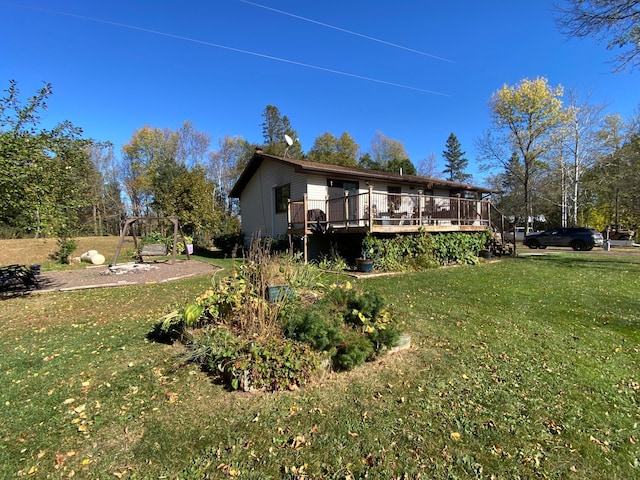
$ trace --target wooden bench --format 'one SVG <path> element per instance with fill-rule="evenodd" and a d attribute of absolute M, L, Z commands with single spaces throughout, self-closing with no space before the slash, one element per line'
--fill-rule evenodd
<path fill-rule="evenodd" d="M 30 288 L 37 286 L 37 276 L 40 272 L 40 267 L 35 265 L 29 266 L 15 264 L 2 267 L 0 267 L 0 290 L 7 290 L 11 288 L 25 287 Z"/>
<path fill-rule="evenodd" d="M 143 261 L 143 257 L 147 256 L 154 257 L 160 257 L 168 255 L 166 244 L 144 244 L 138 255 L 141 261 Z"/>

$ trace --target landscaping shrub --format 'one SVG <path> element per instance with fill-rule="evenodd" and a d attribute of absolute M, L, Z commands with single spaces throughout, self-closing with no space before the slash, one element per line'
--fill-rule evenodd
<path fill-rule="evenodd" d="M 380 294 L 374 291 L 365 293 L 361 295 L 356 295 L 353 290 L 347 291 L 351 293 L 347 303 L 347 309 L 344 317 L 345 323 L 353 326 L 361 330 L 372 345 L 374 352 L 378 353 L 384 348 L 391 348 L 397 343 L 400 333 L 389 317 L 389 313 L 385 308 L 386 303 Z"/>
<path fill-rule="evenodd" d="M 239 232 L 233 232 L 231 233 L 222 233 L 218 235 L 214 236 L 213 241 L 214 245 L 227 257 L 236 257 L 238 250 L 242 249 L 243 243 L 243 235 Z"/>
<path fill-rule="evenodd" d="M 321 312 L 314 308 L 310 310 L 304 309 L 300 309 L 296 312 L 292 313 L 285 323 L 285 335 L 289 338 L 307 343 L 315 349 L 319 351 L 329 351 L 331 355 L 335 354 L 336 346 L 342 341 L 343 333 L 341 328 L 342 322 L 340 318 L 327 312 Z"/>
<path fill-rule="evenodd" d="M 70 262 L 71 256 L 76 249 L 77 245 L 75 240 L 67 237 L 61 237 L 57 239 L 58 250 L 50 255 L 50 258 L 61 264 L 69 264 Z"/>
<path fill-rule="evenodd" d="M 221 379 L 233 389 L 256 389 L 277 390 L 301 386 L 317 374 L 322 358 L 329 359 L 336 370 L 347 370 L 382 352 L 384 348 L 394 346 L 399 336 L 395 323 L 391 320 L 382 296 L 375 292 L 359 293 L 349 283 L 332 287 L 319 301 L 320 273 L 316 266 L 303 263 L 301 256 L 271 255 L 269 245 L 255 239 L 244 262 L 235 265 L 230 276 L 220 280 L 196 298 L 195 302 L 167 314 L 155 327 L 150 337 L 165 341 L 179 340 L 188 348 L 188 361 L 197 363 Z M 287 284 L 291 294 L 284 295 L 276 301 L 269 301 L 265 298 L 267 286 Z M 316 302 L 310 308 L 292 289 L 312 291 L 306 296 Z"/>
<path fill-rule="evenodd" d="M 473 234 L 456 232 L 443 234 L 432 234 L 422 231 L 415 235 L 401 235 L 391 238 L 382 238 L 367 234 L 363 240 L 363 252 L 366 252 L 368 257 L 373 259 L 375 268 L 382 271 L 401 271 L 416 270 L 454 263 L 472 265 L 477 263 L 479 252 L 485 248 L 489 234 L 485 232 Z"/>
<path fill-rule="evenodd" d="M 316 261 L 318 268 L 323 270 L 340 271 L 347 270 L 349 266 L 344 258 L 340 254 L 334 244 L 332 246 L 328 255 L 323 255 Z"/>
<path fill-rule="evenodd" d="M 374 350 L 372 344 L 367 338 L 352 329 L 346 333 L 344 338 L 341 343 L 337 346 L 335 355 L 333 359 L 333 368 L 339 371 L 349 370 L 364 363 L 372 355 Z"/>
<path fill-rule="evenodd" d="M 484 233 L 471 235 L 465 233 L 453 232 L 453 233 L 434 235 L 432 242 L 432 253 L 437 262 L 442 265 L 451 263 L 468 264 L 476 264 L 478 261 L 478 255 L 481 250 L 485 249 L 488 238 L 488 233 Z"/>
<path fill-rule="evenodd" d="M 315 304 L 313 310 L 308 310 L 293 312 L 285 323 L 284 333 L 290 338 L 306 342 L 316 349 L 328 352 L 335 370 L 347 370 L 396 345 L 401 334 L 386 308 L 386 303 L 381 295 L 376 292 L 359 293 L 348 283 L 344 285 L 335 286 L 319 301 Z"/>
<path fill-rule="evenodd" d="M 294 342 L 274 336 L 274 337 L 256 339 L 245 346 L 236 364 L 242 371 L 241 378 L 245 383 L 240 385 L 245 389 L 249 388 L 264 389 L 271 391 L 282 390 L 302 386 L 316 375 L 321 365 L 321 357 L 306 344 Z M 236 368 L 235 378 L 231 381 L 238 379 L 238 368 Z"/>
<path fill-rule="evenodd" d="M 188 351 L 186 359 L 204 367 L 213 375 L 234 390 L 262 390 L 275 391 L 296 388 L 304 385 L 316 375 L 321 365 L 321 356 L 311 350 L 308 345 L 292 342 L 276 337 L 241 338 L 222 325 L 204 330 L 187 347 Z"/>

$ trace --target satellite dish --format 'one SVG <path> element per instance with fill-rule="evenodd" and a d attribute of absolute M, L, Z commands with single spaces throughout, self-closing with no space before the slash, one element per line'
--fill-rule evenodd
<path fill-rule="evenodd" d="M 294 145 L 293 144 L 293 141 L 291 137 L 286 134 L 284 136 L 286 143 L 290 146 Z"/>

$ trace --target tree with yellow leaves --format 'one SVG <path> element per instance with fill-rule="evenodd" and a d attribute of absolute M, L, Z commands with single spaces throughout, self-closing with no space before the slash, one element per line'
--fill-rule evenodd
<path fill-rule="evenodd" d="M 507 175 L 517 182 L 518 186 L 522 189 L 523 209 L 522 213 L 525 219 L 532 216 L 531 194 L 535 178 L 546 165 L 546 156 L 554 131 L 567 120 L 561 98 L 563 94 L 563 86 L 550 87 L 546 78 L 537 78 L 533 80 L 524 79 L 514 86 L 504 85 L 492 95 L 489 104 L 493 127 L 478 144 L 479 150 L 486 166 L 501 166 Z"/>

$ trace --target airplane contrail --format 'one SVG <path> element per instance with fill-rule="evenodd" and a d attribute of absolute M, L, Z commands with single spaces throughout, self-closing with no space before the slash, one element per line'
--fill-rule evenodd
<path fill-rule="evenodd" d="M 445 93 L 378 79 L 311 64 L 296 61 L 270 55 L 242 49 L 170 33 L 160 31 L 118 22 L 90 17 L 71 13 L 39 8 L 10 4 L 0 4 L 1 5 L 19 8 L 28 9 L 95 22 L 120 27 L 175 39 L 204 45 L 235 52 L 290 64 L 367 81 L 373 82 L 390 86 L 407 89 L 429 94 L 441 96 L 450 97 L 451 95 Z"/>
<path fill-rule="evenodd" d="M 390 46 L 442 61 L 450 63 L 454 63 L 453 61 L 443 57 L 441 57 L 405 46 L 394 43 L 346 29 L 294 14 L 263 5 L 247 0 L 239 0 L 242 2 L 254 6 L 278 13 L 305 21 L 345 33 Z"/>

